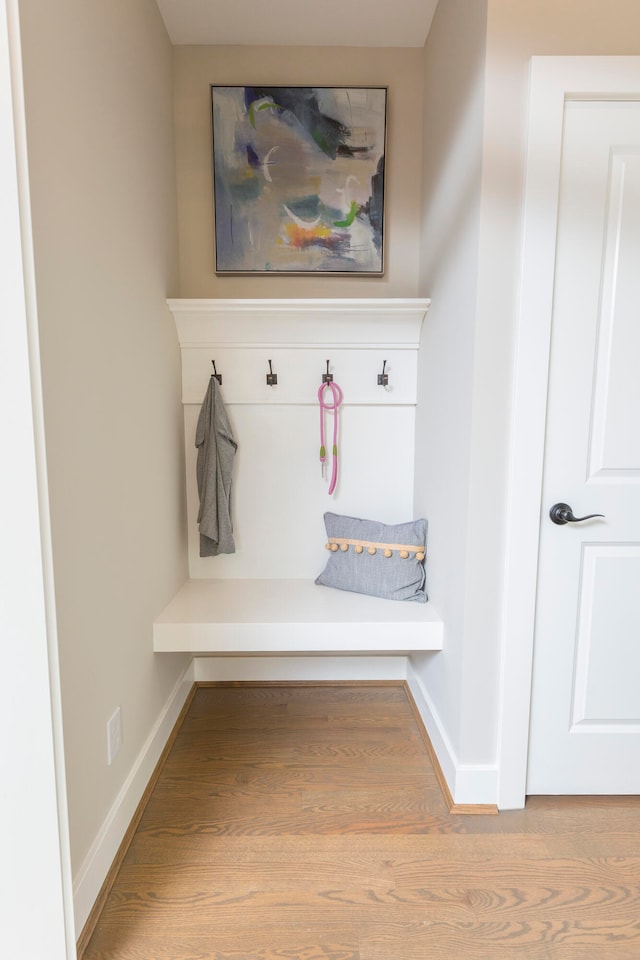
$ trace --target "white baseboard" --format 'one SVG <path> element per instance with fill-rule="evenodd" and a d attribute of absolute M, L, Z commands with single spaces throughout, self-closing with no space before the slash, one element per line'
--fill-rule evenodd
<path fill-rule="evenodd" d="M 76 940 L 80 935 L 135 812 L 194 682 L 193 662 L 191 662 L 173 689 L 148 738 L 141 750 L 96 837 L 73 883 Z"/>
<path fill-rule="evenodd" d="M 263 657 L 194 657 L 194 678 L 196 682 L 228 681 L 330 681 L 397 680 L 406 680 L 408 659 L 404 656 L 321 656 L 285 657 L 281 656 Z"/>
<path fill-rule="evenodd" d="M 455 804 L 464 805 L 489 804 L 497 804 L 498 794 L 498 767 L 494 764 L 460 764 L 436 709 L 412 663 L 408 659 L 407 666 L 407 682 L 427 732 Z"/>

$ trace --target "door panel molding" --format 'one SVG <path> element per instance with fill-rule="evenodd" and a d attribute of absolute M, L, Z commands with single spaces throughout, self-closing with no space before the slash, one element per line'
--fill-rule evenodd
<path fill-rule="evenodd" d="M 594 400 L 591 423 L 589 477 L 598 479 L 623 476 L 637 480 L 640 475 L 640 437 L 638 433 L 635 412 L 640 406 L 640 380 L 636 378 L 634 369 L 640 341 L 637 319 L 638 253 L 636 236 L 630 232 L 640 219 L 640 149 L 617 144 L 611 150 L 609 160 L 609 178 L 607 196 L 607 222 L 602 252 L 600 300 L 597 335 L 600 341 L 600 348 L 596 353 L 598 360 L 594 375 L 595 379 Z M 625 244 L 626 236 L 633 236 L 631 257 Z M 629 295 L 623 299 L 615 294 L 622 287 Z M 630 401 L 628 390 L 630 384 L 636 388 Z M 620 383 L 625 383 L 624 396 L 619 387 Z M 619 253 L 626 249 L 626 257 Z"/>
<path fill-rule="evenodd" d="M 639 633 L 638 613 L 630 621 L 625 613 L 616 617 L 617 611 L 628 610 L 627 598 L 636 594 L 640 575 L 640 544 L 583 543 L 581 550 L 579 604 L 574 653 L 574 671 L 570 733 L 581 732 L 638 732 L 640 728 L 637 688 L 637 678 L 640 671 L 640 650 L 633 640 Z M 616 601 L 613 612 L 599 601 L 605 594 L 608 598 L 613 590 Z M 635 663 L 624 662 L 622 653 L 630 649 Z M 616 695 L 613 699 L 606 692 L 615 683 Z"/>

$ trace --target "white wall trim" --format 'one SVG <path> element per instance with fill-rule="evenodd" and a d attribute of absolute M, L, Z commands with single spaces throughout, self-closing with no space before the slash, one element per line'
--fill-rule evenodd
<path fill-rule="evenodd" d="M 504 586 L 504 610 L 501 655 L 501 680 L 498 737 L 498 804 L 501 809 L 523 807 L 525 799 L 539 537 L 556 234 L 564 103 L 569 99 L 627 99 L 640 97 L 640 57 L 536 57 L 532 58 L 519 311 L 516 335 L 516 356 L 511 429 Z"/>
<path fill-rule="evenodd" d="M 440 719 L 437 711 L 420 677 L 410 660 L 407 666 L 407 682 L 441 768 L 443 774 L 450 791 L 453 796 L 456 779 L 457 761 L 456 755 Z"/>
<path fill-rule="evenodd" d="M 193 661 L 195 682 L 230 681 L 305 681 L 309 682 L 387 680 L 405 680 L 407 675 L 407 658 L 403 656 L 309 656 L 291 657 L 280 656 L 262 657 L 196 657 Z"/>
<path fill-rule="evenodd" d="M 19 7 L 17 0 L 0 0 L 0 194 L 2 198 L 0 241 L 4 307 L 0 331 L 0 433 L 12 459 L 0 476 L 0 593 L 0 634 L 3 638 L 3 668 L 7 680 L 0 705 L 0 724 L 6 733 L 0 746 L 0 764 L 6 788 L 0 791 L 0 845 L 4 862 L 11 865 L 0 880 L 3 952 L 8 956 L 22 955 L 75 958 L 75 945 L 58 656 L 42 404 L 36 290 L 33 251 Z M 27 679 L 32 700 L 28 725 L 14 723 L 23 708 L 21 681 Z M 37 924 L 33 923 L 34 903 L 37 907 Z"/>
<path fill-rule="evenodd" d="M 489 804 L 493 805 L 497 804 L 498 781 L 498 769 L 497 764 L 458 764 L 454 789 L 452 793 L 455 804 L 463 805 L 480 805 Z"/>
<path fill-rule="evenodd" d="M 496 764 L 461 764 L 442 724 L 436 709 L 412 663 L 408 659 L 407 668 L 407 682 L 427 732 L 455 804 L 473 805 L 482 804 L 495 804 L 497 800 L 498 768 Z"/>
<path fill-rule="evenodd" d="M 103 823 L 74 881 L 74 902 L 76 938 L 80 935 L 135 812 L 194 682 L 193 662 L 191 662 L 174 687 Z"/>
<path fill-rule="evenodd" d="M 410 659 L 407 665 L 407 682 L 413 698 L 434 750 L 452 797 L 456 781 L 456 773 L 458 766 L 456 755 L 431 698 Z"/>

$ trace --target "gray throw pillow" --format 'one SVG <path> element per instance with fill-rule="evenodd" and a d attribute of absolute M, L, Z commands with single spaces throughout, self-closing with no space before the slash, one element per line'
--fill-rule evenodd
<path fill-rule="evenodd" d="M 424 519 L 393 525 L 329 513 L 324 514 L 329 556 L 325 569 L 314 582 L 318 584 L 388 599 L 426 602 L 424 565 L 427 523 Z"/>

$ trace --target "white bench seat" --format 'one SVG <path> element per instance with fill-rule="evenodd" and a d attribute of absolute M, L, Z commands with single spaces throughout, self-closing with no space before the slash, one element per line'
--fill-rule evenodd
<path fill-rule="evenodd" d="M 187 581 L 155 621 L 153 627 L 153 644 L 155 652 L 186 652 L 194 654 L 283 654 L 328 653 L 389 654 L 406 655 L 410 651 L 442 650 L 443 634 L 442 622 L 431 603 L 395 602 L 315 585 L 312 580 L 292 579 L 203 579 Z"/>

